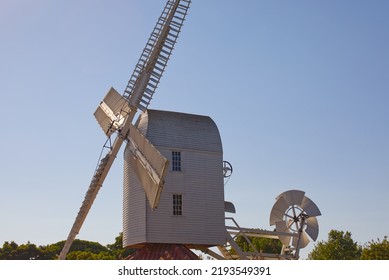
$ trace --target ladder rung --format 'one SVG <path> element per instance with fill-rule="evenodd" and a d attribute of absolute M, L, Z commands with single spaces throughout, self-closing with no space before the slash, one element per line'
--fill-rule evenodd
<path fill-rule="evenodd" d="M 166 54 L 169 55 L 171 54 L 171 52 L 161 49 L 161 52 Z"/>
<path fill-rule="evenodd" d="M 167 65 L 166 64 L 162 62 L 161 62 L 158 60 L 156 60 L 156 64 L 163 66 Z"/>
<path fill-rule="evenodd" d="M 147 96 L 148 98 L 152 98 L 153 94 L 153 91 L 149 89 L 147 93 L 145 89 L 145 91 L 143 95 L 143 96 Z"/>
<path fill-rule="evenodd" d="M 159 57 L 160 58 L 165 61 L 167 62 L 169 59 L 169 58 L 160 54 Z"/>
<path fill-rule="evenodd" d="M 186 13 L 186 9 L 184 9 L 184 12 L 178 9 L 177 8 L 176 13 L 182 14 L 180 15 L 186 16 L 187 12 Z"/>
<path fill-rule="evenodd" d="M 148 53 L 150 54 L 152 51 L 152 49 L 144 48 L 143 52 L 142 54 L 143 56 L 143 53 Z"/>
<path fill-rule="evenodd" d="M 149 42 L 152 42 L 154 44 L 158 38 L 158 34 L 156 34 L 153 32 L 152 32 L 149 38 Z"/>
<path fill-rule="evenodd" d="M 159 66 L 154 66 L 154 69 L 159 70 L 157 71 L 163 72 L 164 70 L 163 69 L 158 67 Z"/>
<path fill-rule="evenodd" d="M 170 27 L 170 29 L 178 33 L 179 33 L 179 29 L 173 28 L 175 27 Z"/>
<path fill-rule="evenodd" d="M 174 38 L 172 39 L 168 37 L 166 37 L 166 40 L 169 40 L 173 42 L 170 44 L 175 44 L 175 43 L 178 37 L 178 34 L 174 34 L 169 31 L 168 36 L 170 36 Z"/>
<path fill-rule="evenodd" d="M 150 76 L 150 81 L 151 81 L 157 84 L 158 83 L 160 82 L 156 79 L 154 78 L 152 78 Z"/>
<path fill-rule="evenodd" d="M 158 86 L 150 83 L 149 83 L 146 85 L 152 87 L 150 88 L 156 89 L 157 87 Z"/>
<path fill-rule="evenodd" d="M 141 100 L 142 101 L 143 100 L 144 101 L 146 100 L 147 102 L 148 104 L 149 102 L 152 98 L 152 97 L 147 96 L 143 96 Z M 144 102 L 145 104 L 146 102 Z"/>
<path fill-rule="evenodd" d="M 175 21 L 171 21 L 171 24 L 179 28 L 180 28 L 182 24 Z"/>
<path fill-rule="evenodd" d="M 170 31 L 169 29 L 168 35 L 169 36 L 167 36 L 165 41 L 167 41 L 172 44 L 174 44 L 178 36 L 178 33 L 172 33 L 171 29 Z"/>
<path fill-rule="evenodd" d="M 152 94 L 155 92 L 150 89 L 146 88 L 145 91 L 147 93 L 150 95 L 154 95 Z"/>
<path fill-rule="evenodd" d="M 139 106 L 137 106 L 139 110 L 144 111 L 146 110 L 146 107 L 145 107 L 140 104 L 137 105 Z"/>
<path fill-rule="evenodd" d="M 176 15 L 175 15 L 172 17 L 181 21 L 185 20 L 183 19 L 185 18 L 182 18 Z"/>
<path fill-rule="evenodd" d="M 147 100 L 148 99 L 144 100 L 146 99 L 142 99 L 141 98 L 140 103 L 143 107 L 147 108 L 147 107 L 150 103 L 151 99 Z"/>
<path fill-rule="evenodd" d="M 162 78 L 161 77 L 161 74 L 158 73 L 154 71 L 152 71 L 151 74 L 152 76 L 158 79 Z"/>
<path fill-rule="evenodd" d="M 178 7 L 179 8 L 186 10 L 188 9 L 188 6 L 182 5 L 184 4 L 179 4 Z"/>
<path fill-rule="evenodd" d="M 174 45 L 174 41 L 168 37 L 166 37 L 165 40 L 164 45 L 167 43 L 173 45 Z"/>

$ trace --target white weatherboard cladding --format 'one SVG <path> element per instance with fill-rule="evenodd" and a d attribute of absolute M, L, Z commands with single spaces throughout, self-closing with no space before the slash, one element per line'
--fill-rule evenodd
<path fill-rule="evenodd" d="M 181 151 L 182 165 L 182 171 L 169 171 L 166 178 L 165 187 L 162 193 L 159 208 L 153 212 L 147 207 L 147 233 L 149 242 L 164 243 L 202 244 L 206 245 L 219 244 L 224 244 L 224 205 L 223 178 L 221 173 L 222 165 L 222 156 L 215 154 L 201 153 L 194 151 Z M 182 194 L 183 208 L 182 207 L 183 216 L 173 216 L 173 209 L 172 198 L 173 194 Z M 172 153 L 169 149 L 160 151 L 163 153 Z M 223 188 L 214 188 L 219 185 Z"/>
<path fill-rule="evenodd" d="M 124 153 L 124 182 L 123 195 L 123 246 L 125 247 L 133 244 L 145 242 L 146 228 L 146 210 L 147 202 L 145 193 L 134 171 L 130 165 L 130 158 L 131 154 L 130 150 L 127 146 Z"/>
<path fill-rule="evenodd" d="M 173 171 L 170 166 L 165 179 L 165 183 L 158 208 L 153 211 L 146 202 L 144 193 L 137 179 L 132 179 L 134 171 L 125 168 L 124 197 L 124 245 L 128 246 L 146 242 L 153 243 L 172 243 L 200 245 L 217 245 L 225 243 L 224 203 L 224 189 L 222 167 L 222 147 L 218 129 L 212 120 L 208 117 L 178 113 L 149 110 L 146 114 L 142 115 L 138 121 L 138 127 L 141 132 L 145 133 L 150 142 L 170 161 L 172 151 L 181 151 L 181 161 L 182 171 Z M 182 216 L 173 216 L 173 194 L 181 194 L 183 203 Z M 125 161 L 128 165 L 129 147 L 126 147 Z M 145 217 L 145 224 L 143 219 L 138 216 Z M 136 206 L 131 203 L 139 205 L 140 209 Z M 139 236 L 144 232 L 143 238 Z"/>

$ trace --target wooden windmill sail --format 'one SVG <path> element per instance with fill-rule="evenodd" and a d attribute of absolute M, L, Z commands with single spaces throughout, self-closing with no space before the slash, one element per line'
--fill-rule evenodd
<path fill-rule="evenodd" d="M 58 259 L 65 259 L 67 254 L 87 215 L 124 141 L 129 138 L 134 147 L 136 172 L 143 186 L 150 205 L 153 209 L 157 207 L 162 189 L 168 161 L 158 151 L 132 124 L 135 115 L 138 110 L 145 111 L 149 104 L 163 74 L 170 57 L 192 0 L 169 0 L 166 4 L 133 72 L 124 92 L 121 96 L 115 89 L 111 88 L 97 109 L 94 114 L 99 124 L 107 136 L 115 138 L 107 153 L 101 160 L 93 176 L 83 202 Z"/>

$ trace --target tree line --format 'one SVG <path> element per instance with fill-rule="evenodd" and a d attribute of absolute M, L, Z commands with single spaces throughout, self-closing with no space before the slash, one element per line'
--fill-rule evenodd
<path fill-rule="evenodd" d="M 360 245 L 352 239 L 352 234 L 347 231 L 331 230 L 328 234 L 328 240 L 318 242 L 308 256 L 308 260 L 389 260 L 389 241 L 386 235 L 383 239 L 371 240 L 363 245 Z M 121 232 L 115 239 L 114 243 L 104 246 L 97 242 L 94 242 L 76 239 L 72 245 L 67 256 L 67 260 L 119 260 L 125 258 L 134 252 L 134 249 L 128 249 L 122 247 L 123 236 Z M 13 241 L 9 242 L 5 242 L 0 249 L 0 260 L 57 260 L 65 242 L 64 240 L 56 243 L 43 246 L 38 246 L 29 242 L 19 245 Z M 280 253 L 282 245 L 279 240 L 255 237 L 250 237 L 250 241 L 257 251 L 265 253 Z M 246 252 L 254 250 L 243 237 L 239 236 L 236 241 L 241 249 Z"/>
<path fill-rule="evenodd" d="M 347 231 L 331 230 L 328 234 L 328 241 L 321 241 L 314 245 L 314 249 L 309 253 L 308 258 L 310 260 L 389 260 L 389 242 L 388 237 L 385 236 L 382 240 L 378 239 L 369 241 L 363 245 L 360 245 L 352 239 L 352 234 Z M 240 248 L 245 252 L 253 251 L 254 247 L 258 252 L 278 254 L 281 250 L 283 244 L 279 241 L 280 240 L 254 237 L 248 237 L 252 245 L 251 246 L 243 236 L 237 236 L 236 241 Z M 233 249 L 229 252 L 233 255 L 235 253 Z"/>
<path fill-rule="evenodd" d="M 123 236 L 121 232 L 115 239 L 114 243 L 104 246 L 97 242 L 92 242 L 90 241 L 75 239 L 72 245 L 67 256 L 67 260 L 116 260 L 123 259 L 135 251 L 132 249 L 125 249 L 122 245 Z M 38 246 L 29 242 L 19 245 L 13 241 L 9 242 L 4 242 L 3 246 L 0 249 L 0 260 L 56 260 L 58 257 L 64 245 L 65 241 L 60 241 L 56 243 L 43 246 Z"/>
<path fill-rule="evenodd" d="M 332 230 L 328 233 L 328 240 L 318 242 L 308 256 L 308 259 L 313 260 L 389 260 L 389 241 L 387 235 L 382 239 L 372 240 L 364 244 L 363 246 L 358 244 L 352 238 L 351 232 L 346 231 Z"/>

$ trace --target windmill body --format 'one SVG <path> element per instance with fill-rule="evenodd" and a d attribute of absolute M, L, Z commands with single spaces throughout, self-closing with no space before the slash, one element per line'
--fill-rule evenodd
<path fill-rule="evenodd" d="M 221 140 L 217 126 L 209 117 L 180 113 L 152 110 L 148 110 L 139 117 L 136 125 L 138 129 L 169 161 L 169 165 L 166 175 L 162 194 L 157 208 L 153 210 L 149 205 L 136 168 L 134 148 L 129 140 L 124 153 L 124 167 L 123 226 L 124 246 L 136 247 L 149 243 L 163 243 L 182 244 L 189 247 L 201 245 L 206 247 L 225 244 L 224 197 L 223 160 L 223 153 Z"/>

